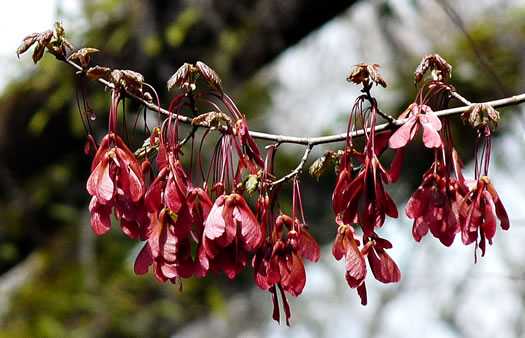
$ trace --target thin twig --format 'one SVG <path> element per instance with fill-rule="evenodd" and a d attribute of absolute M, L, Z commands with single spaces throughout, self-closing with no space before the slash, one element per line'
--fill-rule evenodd
<path fill-rule="evenodd" d="M 135 100 L 139 102 L 151 110 L 158 112 L 160 110 L 161 114 L 166 115 L 170 115 L 169 111 L 150 102 L 143 98 L 128 92 L 126 92 L 126 96 Z M 71 60 L 67 59 L 68 60 L 62 60 L 74 68 L 81 72 L 85 71 L 83 68 Z M 181 122 L 191 124 L 193 119 L 189 117 L 181 115 L 177 115 L 177 119 Z M 114 88 L 114 85 L 108 81 L 102 78 L 95 80 L 100 83 L 109 88 Z M 205 127 L 204 123 L 201 127 Z"/>
<path fill-rule="evenodd" d="M 181 145 L 181 146 L 187 143 L 195 134 L 198 128 L 198 126 L 192 125 L 192 128 L 186 137 L 178 143 Z"/>
<path fill-rule="evenodd" d="M 376 103 L 377 111 L 376 109 L 377 114 L 386 120 L 390 123 L 392 123 L 396 120 L 395 119 L 393 116 L 383 113 L 377 106 L 377 104 Z M 368 100 L 372 106 L 375 100 L 372 96 L 370 92 L 372 86 L 371 84 L 367 86 L 361 90 L 366 94 Z"/>
<path fill-rule="evenodd" d="M 464 104 L 468 106 L 471 106 L 472 104 L 472 102 L 471 102 L 458 93 L 454 90 L 449 89 L 450 94 Z"/>
<path fill-rule="evenodd" d="M 318 137 L 297 137 L 293 136 L 272 134 L 254 131 L 250 131 L 250 135 L 256 139 L 272 141 L 278 144 L 287 143 L 305 145 L 306 147 L 303 157 L 296 168 L 290 173 L 271 183 L 272 187 L 284 182 L 300 174 L 313 147 L 317 145 L 339 142 L 346 140 L 348 133 L 343 133 L 334 135 Z M 437 111 L 435 113 L 437 116 L 442 117 L 460 114 L 472 108 L 472 103 L 454 91 L 450 91 L 452 95 L 465 104 L 465 106 Z M 482 103 L 496 108 L 519 104 L 525 101 L 525 92 L 523 94 Z M 398 120 L 386 114 L 380 113 L 382 117 L 389 121 L 389 122 L 375 126 L 375 132 L 378 133 L 397 128 L 405 123 L 409 119 Z M 209 124 L 204 121 L 198 124 L 193 124 L 193 119 L 189 117 L 177 114 L 176 117 L 180 122 L 192 125 L 192 129 L 188 136 L 180 143 L 185 144 L 194 134 L 199 127 L 205 128 L 209 128 Z M 168 111 L 143 98 L 130 93 L 126 92 L 127 96 L 139 102 L 153 111 L 160 112 L 165 115 L 170 115 Z M 83 68 L 71 60 L 59 59 L 67 63 L 74 68 L 81 72 L 86 72 Z M 353 138 L 365 135 L 365 130 L 361 129 L 350 133 Z M 101 78 L 96 81 L 107 87 L 114 88 L 114 85 L 106 80 Z M 370 100 L 374 99 L 367 93 Z M 370 128 L 366 132 L 370 134 Z"/>
<path fill-rule="evenodd" d="M 262 133 L 260 132 L 250 131 L 250 135 L 254 138 L 282 143 L 290 143 L 307 145 L 310 144 L 313 146 L 321 144 L 325 144 L 339 142 L 346 140 L 347 132 L 334 135 L 318 137 L 299 137 Z M 501 99 L 486 102 L 482 103 L 493 107 L 498 108 L 519 104 L 525 102 L 525 93 L 522 94 Z M 460 114 L 472 108 L 474 104 L 471 105 L 459 107 L 436 111 L 434 112 L 438 117 L 442 117 Z M 402 120 L 396 120 L 391 123 L 386 123 L 375 126 L 375 132 L 378 133 L 398 127 L 404 124 L 409 119 L 404 119 Z M 357 130 L 349 134 L 353 137 L 359 137 L 365 134 L 363 130 Z M 366 133 L 370 133 L 369 129 Z"/>
<path fill-rule="evenodd" d="M 286 181 L 298 175 L 302 172 L 302 169 L 307 160 L 310 153 L 313 147 L 313 145 L 309 143 L 306 147 L 304 154 L 301 160 L 296 168 L 288 174 L 275 181 L 269 184 L 273 187 Z"/>
<path fill-rule="evenodd" d="M 485 54 L 467 30 L 462 18 L 448 2 L 447 0 L 437 0 L 447 15 L 462 33 L 465 37 L 478 61 L 487 74 L 493 79 L 497 87 L 503 95 L 507 97 L 511 95 L 512 91 L 502 80 L 490 64 Z M 525 129 L 525 118 L 522 110 L 516 109 L 520 122 Z"/>
<path fill-rule="evenodd" d="M 392 116 L 382 112 L 382 111 L 378 109 L 377 112 L 378 116 L 379 115 L 390 123 L 394 122 L 395 120 L 396 119 Z"/>
<path fill-rule="evenodd" d="M 271 141 L 278 143 L 289 143 L 315 146 L 321 144 L 325 144 L 339 142 L 346 140 L 347 132 L 328 136 L 316 137 L 299 137 L 284 135 L 279 135 L 254 131 L 250 131 L 250 135 L 256 139 Z M 515 105 L 525 102 L 525 93 L 497 100 L 483 102 L 483 104 L 498 108 Z M 434 112 L 437 116 L 441 117 L 460 114 L 472 108 L 473 104 L 466 106 L 436 111 Z M 396 128 L 404 124 L 409 119 L 403 119 L 377 125 L 375 129 L 376 133 Z M 159 111 L 159 107 L 153 103 L 146 100 L 131 93 L 126 93 L 127 96 L 141 103 L 151 110 L 155 111 Z M 180 122 L 190 124 L 192 123 L 193 119 L 189 117 L 181 115 L 176 115 Z M 80 71 L 83 71 L 82 67 L 70 60 L 65 60 L 66 63 Z M 96 81 L 108 87 L 113 88 L 113 84 L 101 78 Z M 359 137 L 365 134 L 363 130 L 359 130 L 351 133 L 351 137 Z M 208 128 L 209 124 L 201 123 L 195 126 Z M 169 115 L 168 111 L 161 107 L 160 110 L 162 114 Z M 368 134 L 371 131 L 367 130 Z"/>

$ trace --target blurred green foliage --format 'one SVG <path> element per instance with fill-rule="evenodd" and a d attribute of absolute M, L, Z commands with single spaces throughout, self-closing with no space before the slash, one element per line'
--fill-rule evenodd
<path fill-rule="evenodd" d="M 159 283 L 152 275 L 135 276 L 129 258 L 136 244 L 123 236 L 119 230 L 111 231 L 107 236 L 95 238 L 97 256 L 87 264 L 80 264 L 77 250 L 84 238 L 79 237 L 78 227 L 72 227 L 56 235 L 39 253 L 43 258 L 44 264 L 18 292 L 12 301 L 10 311 L 1 319 L 3 337 L 34 336 L 46 337 L 69 336 L 134 336 L 149 337 L 168 336 L 200 314 L 211 310 L 221 311 L 225 308 L 221 291 L 202 280 L 192 279 L 184 282 L 184 292 L 179 294 L 179 286 Z"/>

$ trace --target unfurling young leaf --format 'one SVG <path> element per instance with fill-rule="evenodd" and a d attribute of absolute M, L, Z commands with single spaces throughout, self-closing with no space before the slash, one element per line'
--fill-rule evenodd
<path fill-rule="evenodd" d="M 260 175 L 258 174 L 252 174 L 248 175 L 245 185 L 247 191 L 249 195 L 253 194 L 258 188 L 260 179 Z"/>
<path fill-rule="evenodd" d="M 214 70 L 204 63 L 200 61 L 196 62 L 196 67 L 199 72 L 204 79 L 211 88 L 218 91 L 222 94 L 223 92 L 222 81 L 218 75 Z"/>
<path fill-rule="evenodd" d="M 417 68 L 414 74 L 414 84 L 416 84 L 422 80 L 426 72 L 431 68 L 434 80 L 439 81 L 443 81 L 446 79 L 451 77 L 452 67 L 447 61 L 438 54 L 433 54 L 429 55 L 425 55 L 421 62 Z"/>
<path fill-rule="evenodd" d="M 55 23 L 55 30 L 57 39 L 61 39 L 59 40 L 65 39 L 65 31 L 63 27 L 61 22 L 57 21 Z"/>
<path fill-rule="evenodd" d="M 221 122 L 223 122 L 227 125 L 231 127 L 233 123 L 232 119 L 227 115 L 221 112 L 218 113 L 214 111 L 201 114 L 192 120 L 192 125 L 198 125 L 204 122 L 212 129 L 221 130 Z"/>
<path fill-rule="evenodd" d="M 369 82 L 370 80 L 377 85 L 382 85 L 385 89 L 387 86 L 386 82 L 382 78 L 377 70 L 380 65 L 376 64 L 368 64 L 360 63 L 354 66 L 356 67 L 352 71 L 347 78 L 347 82 L 352 82 L 355 84 L 359 84 L 363 83 L 364 87 L 369 86 Z"/>
<path fill-rule="evenodd" d="M 142 87 L 144 79 L 143 75 L 137 72 L 130 70 L 113 70 L 110 75 L 110 81 L 116 86 L 122 85 L 126 91 L 142 98 Z"/>
<path fill-rule="evenodd" d="M 57 21 L 55 23 L 55 29 L 56 37 L 60 45 L 62 45 L 62 44 L 66 47 L 72 50 L 74 48 L 73 46 L 66 38 L 65 30 L 64 29 L 61 22 Z"/>
<path fill-rule="evenodd" d="M 37 63 L 42 57 L 44 53 L 45 49 L 45 48 L 42 44 L 38 43 L 37 43 L 35 48 L 33 52 L 32 58 L 34 63 L 37 64 Z"/>
<path fill-rule="evenodd" d="M 65 31 L 61 23 L 58 20 L 55 24 L 55 34 L 53 38 L 50 42 L 45 45 L 52 54 L 56 56 L 66 57 L 67 53 L 66 48 L 71 50 L 74 48 L 70 42 L 66 38 Z"/>
<path fill-rule="evenodd" d="M 93 80 L 94 81 L 96 81 L 101 78 L 105 76 L 112 71 L 111 70 L 111 69 L 107 67 L 96 66 L 88 69 L 87 74 L 87 76 Z"/>
<path fill-rule="evenodd" d="M 310 166 L 309 171 L 310 175 L 318 180 L 321 175 L 326 171 L 330 163 L 338 157 L 337 153 L 330 151 L 326 151 L 324 155 L 319 158 Z"/>
<path fill-rule="evenodd" d="M 134 154 L 138 161 L 141 162 L 148 158 L 149 157 L 154 155 L 158 153 L 159 146 L 158 143 L 159 142 L 158 138 L 156 138 L 153 145 L 151 143 L 150 138 L 148 138 L 144 140 L 143 145 L 134 152 Z"/>
<path fill-rule="evenodd" d="M 75 60 L 75 59 L 79 59 L 83 68 L 87 68 L 89 64 L 90 58 L 90 54 L 93 53 L 99 52 L 99 50 L 94 48 L 82 48 L 76 52 L 72 54 L 71 54 L 69 58 Z"/>
<path fill-rule="evenodd" d="M 37 40 L 38 34 L 39 33 L 34 33 L 30 35 L 29 35 L 24 38 L 22 42 L 17 49 L 16 53 L 18 58 L 21 54 L 25 53 Z"/>
<path fill-rule="evenodd" d="M 462 113 L 461 117 L 464 122 L 468 121 L 470 125 L 474 128 L 479 129 L 486 126 L 487 124 L 491 123 L 494 129 L 497 128 L 500 117 L 499 112 L 489 105 L 485 104 L 473 104 L 466 112 Z"/>
<path fill-rule="evenodd" d="M 17 49 L 17 56 L 27 51 L 32 45 L 36 43 L 32 58 L 35 64 L 41 59 L 46 47 L 53 55 L 58 56 L 66 57 L 66 47 L 73 50 L 73 47 L 65 37 L 65 32 L 61 23 L 56 21 L 55 26 L 55 34 L 54 36 L 53 31 L 49 30 L 39 33 L 34 33 L 24 38 L 21 44 Z"/>
<path fill-rule="evenodd" d="M 32 58 L 35 64 L 42 58 L 45 48 L 49 43 L 54 33 L 50 30 L 40 33 L 34 33 L 25 37 L 22 42 L 20 46 L 18 47 L 16 52 L 18 57 L 29 49 L 32 45 L 36 43 L 35 49 L 34 49 Z"/>
<path fill-rule="evenodd" d="M 190 79 L 191 71 L 193 67 L 192 65 L 188 63 L 184 63 L 170 78 L 167 83 L 168 91 L 171 91 L 172 86 L 176 86 L 180 88 L 183 88 L 185 83 L 189 84 L 190 83 Z"/>

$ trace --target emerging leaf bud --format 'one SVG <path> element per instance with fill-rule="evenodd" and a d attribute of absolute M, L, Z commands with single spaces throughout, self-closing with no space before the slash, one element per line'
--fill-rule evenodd
<path fill-rule="evenodd" d="M 173 86 L 176 86 L 180 88 L 183 88 L 185 83 L 189 83 L 190 81 L 190 73 L 193 67 L 192 65 L 188 63 L 184 63 L 170 78 L 167 83 L 168 91 L 170 91 Z"/>
<path fill-rule="evenodd" d="M 438 81 L 444 81 L 446 79 L 451 77 L 452 66 L 443 58 L 438 54 L 432 54 L 430 55 L 425 55 L 421 62 L 417 68 L 414 74 L 414 84 L 416 84 L 422 80 L 424 76 L 428 69 L 431 69 L 433 80 Z"/>
<path fill-rule="evenodd" d="M 382 78 L 377 69 L 381 65 L 375 64 L 370 64 L 360 63 L 355 66 L 353 71 L 351 72 L 347 78 L 347 82 L 352 82 L 356 84 L 362 83 L 366 88 L 371 85 L 369 82 L 370 80 L 377 85 L 382 85 L 385 89 L 387 86 L 386 82 Z"/>
<path fill-rule="evenodd" d="M 116 86 L 122 85 L 126 91 L 142 98 L 142 87 L 144 80 L 143 75 L 137 72 L 129 70 L 113 70 L 110 75 L 110 79 L 112 83 Z"/>
<path fill-rule="evenodd" d="M 204 79 L 211 88 L 215 90 L 220 92 L 222 94 L 224 93 L 222 85 L 222 81 L 216 72 L 210 67 L 204 63 L 200 61 L 196 62 L 196 67 L 199 72 Z"/>
<path fill-rule="evenodd" d="M 82 67 L 82 68 L 86 69 L 88 67 L 90 59 L 90 54 L 93 53 L 99 52 L 99 50 L 94 48 L 81 48 L 81 49 L 74 53 L 70 55 L 69 59 L 74 59 L 72 60 L 78 59 L 80 60 Z"/>
<path fill-rule="evenodd" d="M 494 129 L 497 128 L 498 123 L 500 118 L 499 112 L 489 105 L 485 104 L 474 104 L 466 111 L 460 116 L 464 122 L 468 121 L 471 126 L 476 129 L 482 128 L 491 123 L 492 123 Z"/>

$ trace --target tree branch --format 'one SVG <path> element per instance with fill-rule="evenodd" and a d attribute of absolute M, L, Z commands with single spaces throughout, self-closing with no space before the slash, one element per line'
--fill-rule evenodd
<path fill-rule="evenodd" d="M 344 133 L 327 136 L 317 137 L 299 137 L 261 133 L 263 132 L 250 131 L 250 135 L 254 138 L 282 143 L 290 143 L 307 145 L 310 144 L 313 146 L 321 144 L 340 142 L 346 140 L 347 133 Z M 525 102 L 525 93 L 522 94 L 497 100 L 483 102 L 482 104 L 490 105 L 495 108 L 499 108 L 519 104 Z M 458 115 L 472 108 L 474 104 L 471 105 L 437 111 L 434 112 L 438 117 L 442 117 L 454 115 Z M 395 120 L 391 123 L 386 123 L 375 126 L 375 132 L 382 132 L 403 125 L 409 119 L 405 119 L 401 120 Z M 365 134 L 363 130 L 359 130 L 351 133 L 352 137 L 359 137 Z"/>
<path fill-rule="evenodd" d="M 301 160 L 296 168 L 288 174 L 275 181 L 273 181 L 270 185 L 273 187 L 290 179 L 298 175 L 302 172 L 302 169 L 307 160 L 308 157 L 314 145 L 310 144 L 309 143 L 306 147 L 304 154 Z"/>
<path fill-rule="evenodd" d="M 256 139 L 271 141 L 281 144 L 286 143 L 299 144 L 313 147 L 320 144 L 325 144 L 339 142 L 346 140 L 347 133 L 336 134 L 327 136 L 315 137 L 300 137 L 285 135 L 280 135 L 254 131 L 250 131 L 250 135 Z M 519 104 L 525 102 L 525 93 L 501 99 L 484 102 L 481 104 L 489 105 L 495 108 L 499 108 Z M 437 111 L 434 112 L 438 117 L 442 117 L 460 114 L 472 108 L 473 104 Z M 382 132 L 387 130 L 394 129 L 404 124 L 409 119 L 395 120 L 394 121 L 378 125 L 374 128 L 376 132 Z M 159 112 L 159 106 L 131 93 L 125 92 L 127 96 L 141 103 L 151 110 Z M 189 117 L 181 115 L 177 115 L 178 120 L 183 123 L 192 124 L 193 119 Z M 64 60 L 69 65 L 81 72 L 86 72 L 77 64 L 70 60 Z M 111 83 L 101 78 L 96 81 L 111 89 L 115 86 Z M 351 136 L 359 137 L 365 134 L 363 130 L 351 132 Z M 469 102 L 458 94 L 458 95 L 451 94 L 464 103 Z M 160 106 L 160 112 L 165 115 L 169 115 L 170 112 Z M 209 127 L 206 123 L 202 123 L 195 126 L 206 128 Z"/>
<path fill-rule="evenodd" d="M 449 89 L 449 93 L 454 97 L 467 106 L 471 106 L 472 104 L 472 102 L 471 102 L 458 93 L 454 90 Z"/>
<path fill-rule="evenodd" d="M 306 146 L 304 154 L 297 167 L 287 175 L 271 183 L 271 185 L 275 186 L 288 180 L 301 173 L 304 166 L 313 147 L 317 145 L 345 141 L 348 135 L 344 133 L 326 136 L 316 137 L 299 137 L 284 135 L 279 135 L 254 131 L 250 131 L 250 135 L 255 139 L 277 142 L 275 143 L 279 144 L 286 143 L 297 144 Z M 451 94 L 460 101 L 465 104 L 465 106 L 437 111 L 434 112 L 438 117 L 442 117 L 460 114 L 472 108 L 474 104 L 452 90 Z M 484 102 L 483 104 L 497 108 L 515 105 L 525 102 L 525 93 L 501 99 Z M 392 130 L 397 128 L 404 124 L 408 119 L 397 120 L 388 115 L 381 114 L 390 121 L 379 125 L 375 126 L 375 132 L 378 133 L 388 130 Z M 143 98 L 131 93 L 126 92 L 127 96 L 139 102 L 148 108 L 153 111 L 160 112 L 165 115 L 169 115 L 169 111 Z M 186 142 L 194 133 L 198 127 L 209 128 L 207 123 L 192 124 L 193 118 L 176 114 L 176 118 L 181 122 L 192 125 L 192 132 L 182 143 Z M 80 72 L 85 73 L 84 69 L 73 61 L 61 59 Z M 366 130 L 360 129 L 349 134 L 353 137 L 359 137 L 364 135 Z M 107 87 L 114 88 L 113 84 L 101 78 L 96 81 Z M 368 128 L 366 132 L 371 133 Z"/>

